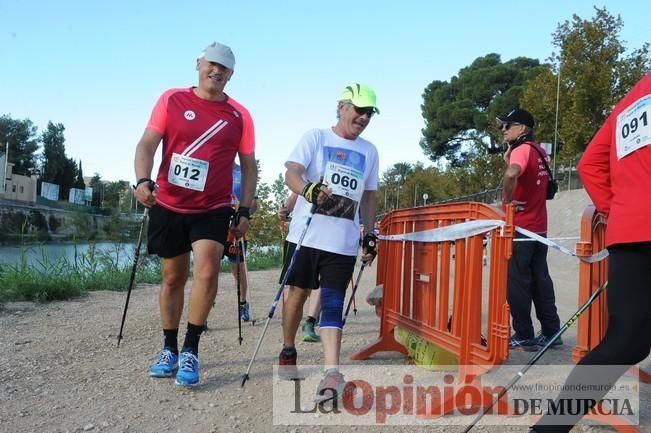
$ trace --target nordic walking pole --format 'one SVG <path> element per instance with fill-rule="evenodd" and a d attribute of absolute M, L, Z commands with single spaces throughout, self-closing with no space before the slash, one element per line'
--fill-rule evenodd
<path fill-rule="evenodd" d="M 250 285 L 249 287 L 247 260 L 247 253 L 244 242 L 244 238 L 240 238 L 240 244 L 242 253 L 243 261 L 243 268 L 247 290 L 247 294 L 249 307 L 250 312 L 252 308 L 251 298 L 252 298 Z M 258 319 L 251 319 L 251 325 L 255 327 L 256 320 Z"/>
<path fill-rule="evenodd" d="M 352 300 L 353 302 L 353 312 L 355 316 L 356 316 L 358 309 L 357 311 L 356 303 L 356 299 L 354 296 Z"/>
<path fill-rule="evenodd" d="M 345 325 L 347 317 L 349 313 L 352 302 L 353 303 L 357 289 L 359 285 L 363 271 L 366 265 L 366 263 L 362 263 L 361 267 L 356 280 L 355 285 L 354 285 L 345 312 L 342 323 L 342 329 L 344 325 Z"/>
<path fill-rule="evenodd" d="M 316 203 L 313 204 L 304 229 L 300 236 L 295 249 L 291 257 L 276 294 L 268 313 L 266 321 L 258 340 L 251 359 L 245 373 L 242 377 L 241 387 L 243 387 L 249 378 L 249 373 L 262 343 L 262 341 L 267 330 L 271 319 L 272 319 L 289 275 L 292 269 L 301 247 L 303 241 L 311 222 L 317 207 Z"/>
<path fill-rule="evenodd" d="M 546 345 L 533 355 L 528 362 L 504 388 L 499 393 L 496 399 L 492 401 L 488 407 L 481 410 L 481 412 L 463 432 L 464 433 L 468 433 L 479 421 L 484 415 L 490 411 L 493 407 L 524 375 L 544 354 L 551 346 L 568 328 L 572 326 L 577 319 L 608 286 L 608 280 L 603 285 L 598 288 L 589 298 L 574 314 L 556 333 L 552 338 L 550 338 Z"/>
<path fill-rule="evenodd" d="M 238 339 L 240 346 L 243 340 L 242 333 L 242 323 L 240 311 L 241 282 L 240 279 L 241 274 L 240 267 L 241 263 L 240 258 L 240 245 L 238 239 L 234 239 L 235 246 L 236 260 L 236 277 L 237 281 L 236 283 L 237 291 L 236 289 L 237 301 L 237 309 L 236 309 L 238 321 L 238 329 L 239 335 Z"/>
<path fill-rule="evenodd" d="M 148 215 L 149 208 L 145 208 L 143 214 L 142 221 L 140 227 L 136 248 L 134 254 L 134 261 L 130 277 L 130 280 L 127 292 L 127 295 L 122 317 L 119 333 L 117 337 L 117 346 L 119 347 L 121 341 L 123 337 L 122 334 L 129 302 L 132 289 L 134 284 L 138 261 L 139 260 L 140 252 L 143 236 L 144 228 Z M 150 187 L 153 190 L 152 186 L 153 182 L 151 182 Z"/>

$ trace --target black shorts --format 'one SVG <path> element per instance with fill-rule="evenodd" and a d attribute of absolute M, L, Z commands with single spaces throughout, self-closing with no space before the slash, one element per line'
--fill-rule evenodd
<path fill-rule="evenodd" d="M 356 260 L 356 256 L 348 256 L 329 252 L 303 246 L 301 246 L 288 277 L 286 284 L 305 289 L 315 289 L 322 287 L 345 290 L 351 280 Z M 287 268 L 296 248 L 296 244 L 287 241 L 287 247 L 280 279 L 281 283 Z"/>
<path fill-rule="evenodd" d="M 231 218 L 233 211 L 231 207 L 217 209 L 206 213 L 198 214 L 182 214 L 171 211 L 159 205 L 154 205 L 149 211 L 148 240 L 148 253 L 157 255 L 164 258 L 172 258 L 192 251 L 192 242 L 204 239 L 213 240 L 223 245 L 226 243 L 227 235 Z"/>

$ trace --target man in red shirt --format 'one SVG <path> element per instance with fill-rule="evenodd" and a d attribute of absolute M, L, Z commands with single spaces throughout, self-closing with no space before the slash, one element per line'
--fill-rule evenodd
<path fill-rule="evenodd" d="M 548 247 L 538 242 L 514 242 L 512 256 L 509 262 L 507 289 L 507 298 L 511 311 L 514 334 L 510 339 L 509 348 L 528 351 L 536 351 L 538 346 L 547 344 L 548 338 L 552 337 L 560 328 L 560 320 L 556 309 L 553 283 L 549 274 L 546 258 Z M 545 152 L 533 138 L 534 119 L 530 113 L 521 109 L 515 109 L 505 116 L 497 118 L 502 130 L 504 141 L 509 146 L 504 156 L 507 165 L 503 180 L 503 204 L 513 203 L 515 210 L 514 224 L 543 236 L 547 235 L 547 218 L 546 199 L 549 174 L 542 159 L 546 156 Z M 531 307 L 532 301 L 541 325 L 541 331 L 538 336 L 534 336 L 534 329 L 531 317 Z M 518 233 L 515 238 L 524 238 Z M 563 344 L 560 339 L 554 344 Z"/>
<path fill-rule="evenodd" d="M 602 341 L 580 361 L 570 374 L 557 401 L 578 399 L 598 402 L 628 368 L 647 358 L 651 349 L 651 254 L 651 202 L 648 198 L 651 185 L 651 73 L 647 73 L 617 105 L 589 144 L 579 163 L 578 170 L 582 181 L 597 210 L 607 216 L 606 242 L 608 249 L 608 326 Z M 566 433 L 583 416 L 583 412 L 574 415 L 557 416 L 547 415 L 542 417 L 531 432 L 546 433 Z M 585 366 L 600 366 L 597 370 Z M 581 390 L 581 392 L 572 392 L 564 390 Z"/>
<path fill-rule="evenodd" d="M 233 211 L 231 207 L 232 169 L 236 154 L 240 161 L 242 176 L 241 205 L 234 216 L 234 230 L 237 237 L 242 237 L 249 227 L 249 211 L 254 195 L 257 173 L 254 151 L 254 125 L 247 110 L 223 91 L 232 76 L 235 60 L 230 47 L 214 42 L 202 52 L 196 62 L 199 86 L 167 90 L 158 100 L 135 154 L 136 198 L 149 209 L 148 251 L 162 257 L 162 282 L 159 299 L 164 345 L 158 359 L 148 372 L 151 377 L 171 377 L 176 371 L 176 385 L 191 386 L 199 382 L 198 344 L 203 327 L 216 295 L 219 267 Z M 189 300 L 187 332 L 180 354 L 177 345 L 178 327 L 183 310 L 184 287 L 188 277 L 191 250 L 193 254 L 193 282 Z M 149 187 L 155 152 L 162 140 L 163 145 L 161 162 L 153 192 Z"/>

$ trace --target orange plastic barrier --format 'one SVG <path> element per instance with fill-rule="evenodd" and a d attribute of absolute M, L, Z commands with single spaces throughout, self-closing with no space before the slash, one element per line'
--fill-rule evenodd
<path fill-rule="evenodd" d="M 510 335 L 510 312 L 506 299 L 507 266 L 511 253 L 514 230 L 512 208 L 507 209 L 507 214 L 496 208 L 482 203 L 465 202 L 396 210 L 386 215 L 380 225 L 380 235 L 395 235 L 433 229 L 474 220 L 502 220 L 507 224 L 490 232 L 490 250 L 487 277 L 484 281 L 483 248 L 484 235 L 473 236 L 451 242 L 379 241 L 377 283 L 384 285 L 379 339 L 351 356 L 356 360 L 367 359 L 376 352 L 395 351 L 406 354 L 406 349 L 394 339 L 394 329 L 398 327 L 413 333 L 455 355 L 459 364 L 458 384 L 462 385 L 476 383 L 480 375 L 504 362 L 508 355 L 508 342 Z M 473 396 L 473 402 L 465 402 L 464 407 L 486 407 L 494 396 Z M 449 413 L 455 409 L 456 397 L 442 403 L 444 410 L 439 407 L 432 408 L 431 414 Z M 481 343 L 482 331 L 486 336 L 486 346 Z M 501 401 L 496 410 L 504 410 L 505 404 Z M 482 330 L 482 316 L 487 326 Z"/>
<path fill-rule="evenodd" d="M 608 322 L 607 293 L 606 289 L 577 320 L 577 342 L 572 352 L 573 361 L 578 362 L 591 350 L 597 346 L 605 334 Z M 581 219 L 580 238 L 576 245 L 576 253 L 580 256 L 590 256 L 606 248 L 605 234 L 607 221 L 604 215 L 597 212 L 593 205 L 588 205 L 584 211 Z M 578 305 L 582 305 L 595 291 L 607 281 L 608 259 L 592 263 L 581 262 L 579 266 L 579 278 Z M 629 422 L 616 416 L 604 416 L 588 415 L 587 417 L 601 422 L 610 425 L 618 431 L 623 433 L 632 432 L 642 432 L 636 426 L 632 426 Z M 631 368 L 631 373 L 637 375 L 642 382 L 651 383 L 651 375 L 640 368 L 636 366 Z"/>

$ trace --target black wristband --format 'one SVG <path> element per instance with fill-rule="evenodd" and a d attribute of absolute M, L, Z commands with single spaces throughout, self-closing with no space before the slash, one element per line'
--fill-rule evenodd
<path fill-rule="evenodd" d="M 244 207 L 240 206 L 237 211 L 236 210 L 233 216 L 232 223 L 233 228 L 238 226 L 240 222 L 240 218 L 243 217 L 247 218 L 250 222 L 250 210 L 248 207 Z"/>
<path fill-rule="evenodd" d="M 239 206 L 237 213 L 239 217 L 244 217 L 250 220 L 250 208 L 241 206 L 240 208 Z"/>
<path fill-rule="evenodd" d="M 153 182 L 152 179 L 148 178 L 139 178 L 136 183 L 135 188 L 136 188 L 141 184 L 147 182 Z"/>
<path fill-rule="evenodd" d="M 148 183 L 148 186 L 151 191 L 153 191 L 155 187 L 155 182 L 152 180 L 148 178 L 140 178 L 140 180 L 139 178 L 134 186 L 133 184 L 133 189 L 136 190 L 140 184 L 144 183 Z"/>

